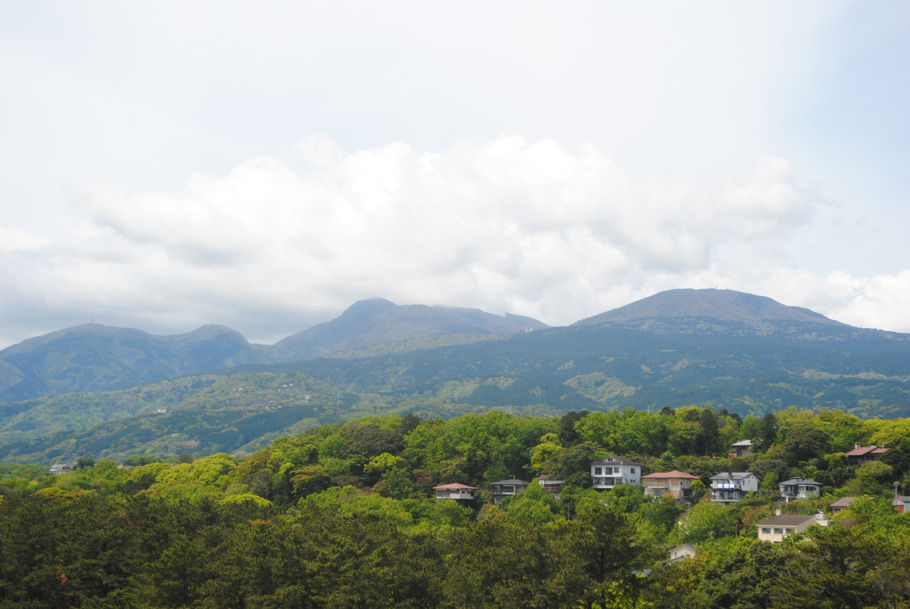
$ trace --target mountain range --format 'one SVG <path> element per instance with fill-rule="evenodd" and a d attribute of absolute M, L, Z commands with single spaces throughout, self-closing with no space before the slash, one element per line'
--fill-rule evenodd
<path fill-rule="evenodd" d="M 82 326 L 31 339 L 0 352 L 0 460 L 50 460 L 78 456 L 114 456 L 140 452 L 247 452 L 278 434 L 301 430 L 321 422 L 389 412 L 444 416 L 496 408 L 539 414 L 557 414 L 580 409 L 657 408 L 707 403 L 746 415 L 788 408 L 839 408 L 866 417 L 910 416 L 910 335 L 856 328 L 803 308 L 789 307 L 765 297 L 727 290 L 671 290 L 563 327 L 550 327 L 530 318 L 445 307 L 401 306 L 379 299 L 358 302 L 335 319 L 286 338 L 272 346 L 253 345 L 231 329 L 210 325 L 183 336 L 156 337 L 137 330 Z"/>

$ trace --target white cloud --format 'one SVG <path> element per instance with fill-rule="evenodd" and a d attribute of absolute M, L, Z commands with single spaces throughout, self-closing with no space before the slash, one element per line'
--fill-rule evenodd
<path fill-rule="evenodd" d="M 566 324 L 666 288 L 719 286 L 764 293 L 787 303 L 808 306 L 849 323 L 906 329 L 896 304 L 906 301 L 908 274 L 867 279 L 838 274 L 823 277 L 765 266 L 745 273 L 717 263 L 723 244 L 760 250 L 810 223 L 819 199 L 796 184 L 785 161 L 763 156 L 753 170 L 708 184 L 681 180 L 658 173 L 638 175 L 626 171 L 591 145 L 572 151 L 552 140 L 530 141 L 516 137 L 463 141 L 443 152 L 427 153 L 400 143 L 348 153 L 325 137 L 306 139 L 296 147 L 306 163 L 301 169 L 291 169 L 298 159 L 258 158 L 243 162 L 224 175 L 196 174 L 177 192 L 122 193 L 105 186 L 84 186 L 72 192 L 69 241 L 54 244 L 20 231 L 5 229 L 3 255 L 8 292 L 53 311 L 97 312 L 100 320 L 182 332 L 202 323 L 227 323 L 256 338 L 284 336 L 304 328 L 303 319 L 325 318 L 359 298 L 380 295 L 402 303 L 450 304 L 532 315 L 550 323 Z"/>

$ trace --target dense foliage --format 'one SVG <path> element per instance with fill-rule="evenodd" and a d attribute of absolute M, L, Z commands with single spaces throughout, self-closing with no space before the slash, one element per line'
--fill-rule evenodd
<path fill-rule="evenodd" d="M 657 411 L 571 412 L 559 418 L 516 417 L 499 412 L 443 420 L 391 415 L 320 426 L 297 436 L 281 438 L 242 460 L 225 454 L 163 462 L 153 455 L 134 455 L 119 466 L 111 460 L 80 459 L 78 471 L 52 477 L 32 466 L 2 466 L 0 473 L 0 607 L 268 608 L 289 607 L 570 607 L 801 608 L 910 606 L 910 515 L 898 514 L 890 506 L 891 482 L 910 483 L 910 420 L 863 420 L 840 411 L 811 412 L 792 409 L 760 418 L 696 407 Z M 644 496 L 641 486 L 622 486 L 600 493 L 590 488 L 589 463 L 610 453 L 633 457 L 649 471 L 680 469 L 697 475 L 696 490 L 720 471 L 755 471 L 766 491 L 727 507 L 710 502 L 708 493 L 691 505 Z M 814 513 L 847 493 L 858 497 L 828 528 L 813 528 L 778 545 L 756 540 L 755 524 L 777 508 L 777 482 L 798 475 L 822 482 L 826 495 L 782 506 L 792 513 Z M 505 478 L 535 479 L 542 473 L 568 481 L 558 499 L 533 482 L 525 492 L 494 506 L 487 484 Z M 455 481 L 479 487 L 476 501 L 466 504 L 433 498 L 431 486 Z M 856 442 L 890 447 L 881 461 L 852 465 L 844 455 Z M 729 443 L 752 438 L 762 449 L 748 458 L 725 456 Z M 696 544 L 696 558 L 667 565 L 667 550 L 681 543 Z"/>

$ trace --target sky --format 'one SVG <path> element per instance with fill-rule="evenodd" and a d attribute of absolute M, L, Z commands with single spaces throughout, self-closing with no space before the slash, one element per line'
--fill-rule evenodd
<path fill-rule="evenodd" d="M 561 326 L 671 288 L 725 288 L 760 294 L 861 327 L 910 332 L 910 203 L 906 188 L 910 167 L 910 3 L 901 1 L 623 2 L 269 2 L 0 1 L 0 348 L 54 330 L 90 322 L 176 335 L 210 323 L 232 326 L 254 342 L 270 343 L 337 315 L 356 300 L 380 296 L 397 303 L 462 306 L 531 316 Z"/>

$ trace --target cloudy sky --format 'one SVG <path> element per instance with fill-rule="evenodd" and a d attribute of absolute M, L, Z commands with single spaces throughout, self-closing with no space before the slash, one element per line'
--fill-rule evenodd
<path fill-rule="evenodd" d="M 0 347 L 49 331 L 92 321 L 167 334 L 186 332 L 205 323 L 225 323 L 256 341 L 269 343 L 333 316 L 358 299 L 380 295 L 399 303 L 445 304 L 529 315 L 551 324 L 563 325 L 671 287 L 722 287 L 756 293 L 815 310 L 849 324 L 910 332 L 910 114 L 910 3 L 900 1 L 536 2 L 24 2 L 0 0 Z"/>

